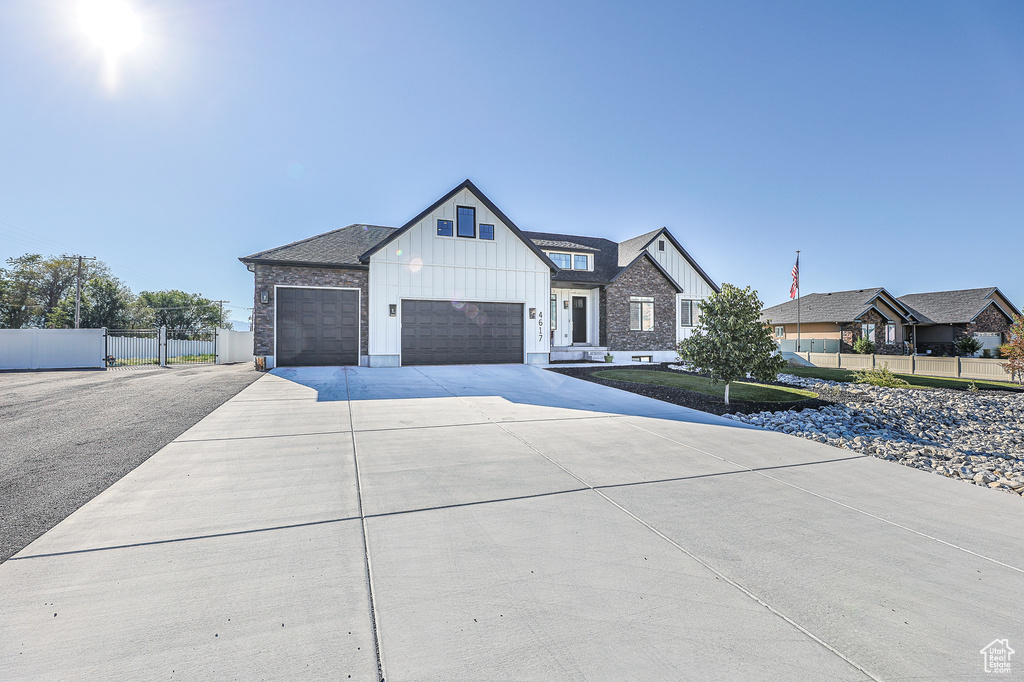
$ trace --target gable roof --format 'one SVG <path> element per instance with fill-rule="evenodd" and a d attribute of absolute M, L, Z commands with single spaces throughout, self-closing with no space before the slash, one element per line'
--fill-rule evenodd
<path fill-rule="evenodd" d="M 239 259 L 245 264 L 254 263 L 322 267 L 343 267 L 366 268 L 365 264 L 360 261 L 360 255 L 368 248 L 378 243 L 396 230 L 397 228 L 362 224 L 355 224 L 253 254 Z"/>
<path fill-rule="evenodd" d="M 690 265 L 711 287 L 715 292 L 721 292 L 720 288 L 691 256 L 665 226 L 661 228 L 626 241 L 619 246 L 626 252 L 625 260 L 630 261 L 629 255 L 634 251 L 643 253 L 657 238 L 664 235 Z M 620 263 L 624 259 L 623 250 L 620 250 Z"/>
<path fill-rule="evenodd" d="M 995 287 L 910 294 L 899 297 L 899 300 L 913 310 L 916 317 L 924 324 L 954 324 L 971 322 L 989 306 L 994 304 L 1009 317 L 1021 312 Z M 1003 301 L 1010 307 L 1008 311 L 1004 305 Z M 997 293 L 1000 299 L 994 298 Z"/>
<path fill-rule="evenodd" d="M 802 296 L 799 302 L 800 321 L 806 323 L 839 323 L 856 321 L 869 310 L 874 309 L 879 312 L 873 303 L 880 297 L 900 314 L 904 321 L 910 321 L 911 312 L 902 304 L 882 287 L 876 288 L 824 293 L 814 293 Z M 791 324 L 797 322 L 797 300 L 791 300 L 763 310 L 761 319 L 778 324 Z M 905 311 L 906 315 L 901 312 L 900 307 Z"/>
<path fill-rule="evenodd" d="M 467 189 L 491 211 L 510 230 L 547 265 L 554 271 L 557 267 L 538 246 L 525 236 L 523 232 L 474 185 L 470 180 L 466 179 L 401 227 L 387 235 L 377 243 L 373 245 L 360 255 L 360 261 L 367 264 L 372 255 L 406 232 L 443 204 L 451 199 L 462 190 Z"/>

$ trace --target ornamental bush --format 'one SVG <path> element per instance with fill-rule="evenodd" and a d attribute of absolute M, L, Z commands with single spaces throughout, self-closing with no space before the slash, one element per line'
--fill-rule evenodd
<path fill-rule="evenodd" d="M 864 336 L 856 340 L 853 345 L 854 352 L 860 354 L 873 354 L 875 351 L 875 344 Z"/>
<path fill-rule="evenodd" d="M 859 370 L 854 373 L 854 383 L 863 384 L 868 384 L 883 387 L 895 387 L 902 388 L 909 387 L 909 383 L 895 374 L 889 369 L 888 364 L 884 364 L 880 367 L 869 369 Z"/>
<path fill-rule="evenodd" d="M 972 336 L 964 336 L 956 341 L 955 346 L 958 354 L 965 356 L 972 356 L 982 348 L 982 343 Z"/>

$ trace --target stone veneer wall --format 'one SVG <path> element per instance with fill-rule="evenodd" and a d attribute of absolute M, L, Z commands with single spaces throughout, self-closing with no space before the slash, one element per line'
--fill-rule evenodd
<path fill-rule="evenodd" d="M 881 355 L 904 355 L 904 344 L 885 344 L 885 328 L 888 321 L 880 314 L 874 310 L 869 310 L 860 321 L 840 324 L 841 336 L 840 353 L 854 353 L 853 345 L 857 339 L 861 337 L 862 323 L 875 324 L 874 338 L 870 339 L 876 346 L 875 353 Z"/>
<path fill-rule="evenodd" d="M 613 351 L 675 350 L 677 313 L 676 306 L 676 289 L 664 275 L 645 257 L 638 261 L 611 284 L 600 291 L 600 313 L 601 319 L 600 344 Z M 650 296 L 654 298 L 654 329 L 649 331 L 633 331 L 629 329 L 630 313 L 629 296 Z"/>
<path fill-rule="evenodd" d="M 319 287 L 358 287 L 360 291 L 360 313 L 361 323 L 360 356 L 366 355 L 368 347 L 368 270 L 267 265 L 257 264 L 255 268 L 254 309 L 253 323 L 254 337 L 254 355 L 259 356 L 269 356 L 274 354 L 275 285 Z M 269 304 L 261 304 L 259 300 L 259 291 L 266 288 L 270 296 Z"/>

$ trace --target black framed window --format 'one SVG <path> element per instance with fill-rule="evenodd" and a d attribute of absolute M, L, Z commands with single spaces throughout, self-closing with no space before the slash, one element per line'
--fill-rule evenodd
<path fill-rule="evenodd" d="M 483 240 L 494 240 L 494 224 L 480 224 L 479 229 L 479 238 Z"/>
<path fill-rule="evenodd" d="M 574 255 L 574 261 L 573 268 L 577 270 L 588 270 L 588 255 Z"/>
<path fill-rule="evenodd" d="M 661 251 L 665 251 L 665 241 L 663 240 L 659 240 L 659 245 L 658 250 Z"/>
<path fill-rule="evenodd" d="M 453 236 L 453 221 L 449 220 L 437 219 L 437 236 Z"/>
<path fill-rule="evenodd" d="M 693 321 L 694 301 L 688 300 L 681 301 L 680 314 L 680 322 L 681 326 L 693 326 Z"/>
<path fill-rule="evenodd" d="M 630 298 L 630 331 L 646 331 L 653 330 L 654 326 L 654 297 L 649 297 L 634 296 Z"/>
<path fill-rule="evenodd" d="M 457 236 L 461 237 L 472 238 L 476 238 L 475 208 L 460 206 L 457 209 Z"/>

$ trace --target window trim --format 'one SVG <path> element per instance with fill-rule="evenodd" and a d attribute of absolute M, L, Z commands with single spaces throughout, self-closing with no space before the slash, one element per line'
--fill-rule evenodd
<path fill-rule="evenodd" d="M 775 328 L 775 338 L 785 338 L 786 334 L 785 330 L 785 326 L 781 325 L 777 325 Z"/>
<path fill-rule="evenodd" d="M 877 327 L 877 325 L 873 323 L 868 323 L 862 322 L 861 327 L 861 337 L 866 339 L 874 343 L 875 339 L 875 334 Z M 867 329 L 868 327 L 872 328 L 870 334 L 868 334 Z"/>
<path fill-rule="evenodd" d="M 690 328 L 695 326 L 694 321 L 694 311 L 696 307 L 695 305 L 696 301 L 691 299 L 680 299 L 680 326 L 683 327 Z M 688 322 L 684 322 L 682 318 L 682 306 L 684 305 L 688 306 L 689 310 L 688 318 Z"/>
<path fill-rule="evenodd" d="M 663 239 L 659 240 L 658 249 L 659 252 L 664 252 L 666 249 L 665 241 L 666 240 Z"/>
<path fill-rule="evenodd" d="M 896 336 L 897 338 L 896 328 L 896 324 L 891 322 L 885 324 L 885 344 L 893 344 L 897 343 Z M 891 341 L 890 338 L 890 334 L 889 333 L 890 329 L 892 330 Z"/>
<path fill-rule="evenodd" d="M 629 301 L 629 331 L 654 331 L 656 325 L 654 296 L 630 296 Z M 645 306 L 650 306 L 650 327 L 644 329 L 644 314 Z M 633 327 L 633 305 L 638 306 L 637 320 L 640 327 Z"/>
<path fill-rule="evenodd" d="M 471 206 L 466 206 L 456 205 L 455 218 L 455 236 L 460 238 L 475 239 L 477 238 L 476 208 Z M 461 229 L 460 210 L 465 209 L 472 212 L 472 219 L 473 223 L 472 227 L 473 231 L 472 235 L 465 235 L 461 233 Z"/>
<path fill-rule="evenodd" d="M 478 226 L 478 231 L 479 239 L 486 241 L 494 241 L 495 228 L 494 224 L 480 223 Z M 487 227 L 490 228 L 490 237 L 485 237 L 483 228 Z"/>
<path fill-rule="evenodd" d="M 588 254 L 582 254 L 572 253 L 572 269 L 582 271 L 590 271 L 590 258 Z M 577 267 L 577 259 L 581 258 L 585 260 L 585 267 L 581 268 Z"/>

